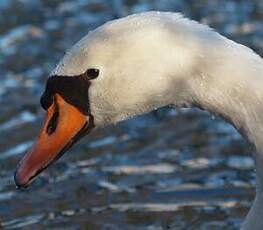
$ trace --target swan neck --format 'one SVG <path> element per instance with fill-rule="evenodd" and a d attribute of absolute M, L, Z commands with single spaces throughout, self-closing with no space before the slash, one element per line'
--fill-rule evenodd
<path fill-rule="evenodd" d="M 202 108 L 222 117 L 233 125 L 256 149 L 255 155 L 257 180 L 257 193 L 263 193 L 263 59 L 247 47 L 235 43 L 224 38 L 221 42 L 226 44 L 220 45 L 221 49 L 215 51 L 211 50 L 207 59 L 203 61 L 201 67 L 192 82 L 191 88 L 193 103 Z M 263 194 L 261 199 L 263 202 Z"/>
<path fill-rule="evenodd" d="M 247 50 L 244 55 L 227 54 L 224 59 L 221 59 L 221 65 L 211 67 L 201 70 L 192 83 L 191 89 L 192 92 L 193 104 L 198 106 L 222 117 L 233 125 L 255 148 L 254 155 L 256 171 L 256 196 L 252 206 L 242 226 L 241 230 L 261 230 L 263 225 L 263 208 L 262 210 L 263 202 L 263 87 L 263 63 L 262 59 L 251 51 Z"/>
<path fill-rule="evenodd" d="M 201 107 L 221 116 L 231 123 L 249 139 L 257 148 L 262 147 L 263 151 L 263 139 L 261 140 L 263 133 L 263 59 L 250 49 L 242 45 L 236 43 L 223 37 L 219 37 L 215 42 L 212 42 L 208 45 L 203 45 L 200 56 L 204 57 L 199 60 L 199 64 L 196 68 L 194 77 L 190 81 L 193 102 Z"/>

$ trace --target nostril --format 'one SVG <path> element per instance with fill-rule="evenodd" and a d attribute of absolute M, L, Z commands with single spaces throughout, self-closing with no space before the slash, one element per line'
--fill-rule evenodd
<path fill-rule="evenodd" d="M 50 120 L 47 126 L 46 131 L 48 135 L 50 135 L 55 132 L 57 126 L 59 114 L 59 112 L 57 108 Z"/>

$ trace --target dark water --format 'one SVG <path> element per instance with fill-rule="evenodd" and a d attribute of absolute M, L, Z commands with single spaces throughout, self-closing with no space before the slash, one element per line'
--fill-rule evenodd
<path fill-rule="evenodd" d="M 46 77 L 57 61 L 62 57 L 64 52 L 89 31 L 108 20 L 149 9 L 179 11 L 192 18 L 212 26 L 223 34 L 252 48 L 262 55 L 263 51 L 263 4 L 261 0 L 240 1 L 204 0 L 199 1 L 151 0 L 137 1 L 133 0 L 91 1 L 77 0 L 71 1 L 45 0 L 0 0 L 0 167 L 0 224 L 5 229 L 147 229 L 151 230 L 168 229 L 238 229 L 253 199 L 255 182 L 254 163 L 251 157 L 253 151 L 232 127 L 219 119 L 197 110 L 176 110 L 169 108 L 164 108 L 117 125 L 96 131 L 69 151 L 58 163 L 44 172 L 32 185 L 29 189 L 21 191 L 16 190 L 13 181 L 13 173 L 18 160 L 31 145 L 38 132 L 44 114 L 39 105 L 39 97 L 43 90 Z"/>

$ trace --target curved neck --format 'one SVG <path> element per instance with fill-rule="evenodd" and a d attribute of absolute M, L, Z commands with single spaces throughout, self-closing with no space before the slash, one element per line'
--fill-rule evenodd
<path fill-rule="evenodd" d="M 243 230 L 252 229 L 258 230 L 262 229 L 263 223 L 262 215 L 263 215 L 262 207 L 263 203 L 263 59 L 247 48 L 229 41 L 225 40 L 226 44 L 225 48 L 212 53 L 200 68 L 197 74 L 189 82 L 193 105 L 196 105 L 222 117 L 234 125 L 247 140 L 255 146 L 256 150 L 255 154 L 256 174 L 256 196 L 253 205 L 248 214 L 242 227 Z"/>
<path fill-rule="evenodd" d="M 198 106 L 222 117 L 226 120 L 231 123 L 260 151 L 263 146 L 263 139 L 261 138 L 263 133 L 263 92 L 262 88 L 263 84 L 263 59 L 251 50 L 241 45 L 232 42 L 231 47 L 226 45 L 231 41 L 225 40 L 226 43 L 225 48 L 207 57 L 207 61 L 203 62 L 198 72 L 190 84 L 191 88 L 193 103 L 198 105 Z"/>
<path fill-rule="evenodd" d="M 204 60 L 197 73 L 189 82 L 193 105 L 203 108 L 214 114 L 219 115 L 236 127 L 236 128 L 248 141 L 254 145 L 257 151 L 255 156 L 256 160 L 257 186 L 257 192 L 263 194 L 263 59 L 248 48 L 223 38 L 225 45 L 213 52 Z"/>
<path fill-rule="evenodd" d="M 248 48 L 237 44 L 226 39 L 221 39 L 217 48 L 210 47 L 208 51 L 205 47 L 201 56 L 206 58 L 200 58 L 198 67 L 194 75 L 190 78 L 186 78 L 189 96 L 185 104 L 189 104 L 209 111 L 214 114 L 221 116 L 235 126 L 246 139 L 255 146 L 256 150 L 255 154 L 256 174 L 256 197 L 250 210 L 242 226 L 243 230 L 253 229 L 258 230 L 262 229 L 263 223 L 262 215 L 263 215 L 262 207 L 263 203 L 263 59 Z M 175 93 L 175 99 L 178 93 Z"/>

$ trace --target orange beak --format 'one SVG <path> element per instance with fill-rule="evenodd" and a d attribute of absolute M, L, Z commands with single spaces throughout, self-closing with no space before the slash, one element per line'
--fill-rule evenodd
<path fill-rule="evenodd" d="M 80 112 L 77 108 L 67 103 L 59 94 L 55 94 L 53 103 L 48 109 L 44 125 L 37 140 L 35 144 L 32 148 L 23 158 L 18 165 L 17 169 L 15 173 L 15 182 L 18 187 L 25 187 L 41 172 L 61 156 L 78 140 L 83 136 L 92 128 L 91 121 L 90 122 L 91 117 L 88 117 Z"/>

